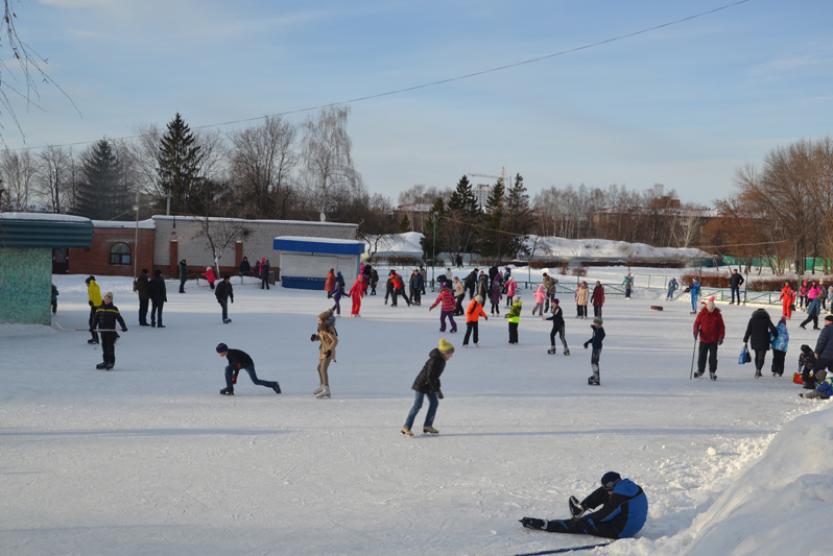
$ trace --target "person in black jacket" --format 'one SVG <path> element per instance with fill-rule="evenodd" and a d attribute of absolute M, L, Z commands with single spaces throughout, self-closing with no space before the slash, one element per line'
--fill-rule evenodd
<path fill-rule="evenodd" d="M 178 264 L 180 285 L 179 288 L 179 293 L 185 293 L 184 287 L 187 280 L 187 264 L 186 259 L 181 259 Z"/>
<path fill-rule="evenodd" d="M 270 264 L 268 259 L 263 258 L 261 266 L 261 289 L 269 290 L 270 288 L 269 280 Z"/>
<path fill-rule="evenodd" d="M 755 377 L 759 379 L 762 375 L 762 369 L 765 363 L 766 354 L 770 347 L 770 338 L 778 335 L 777 330 L 771 320 L 769 313 L 764 308 L 759 308 L 753 312 L 748 324 L 743 340 L 744 344 L 751 340 L 751 346 L 755 353 L 755 364 L 756 372 Z"/>
<path fill-rule="evenodd" d="M 468 293 L 470 299 L 473 299 L 475 294 L 475 290 L 477 286 L 478 276 L 478 269 L 474 268 L 466 277 L 464 280 L 464 286 Z"/>
<path fill-rule="evenodd" d="M 255 369 L 254 363 L 250 356 L 241 350 L 231 349 L 224 343 L 217 344 L 216 351 L 220 357 L 227 358 L 228 364 L 225 369 L 226 388 L 220 390 L 220 394 L 225 395 L 234 395 L 234 385 L 240 370 L 246 370 L 254 384 L 272 388 L 276 394 L 280 394 L 281 390 L 277 381 L 266 381 L 258 379 Z"/>
<path fill-rule="evenodd" d="M 215 296 L 222 309 L 222 320 L 224 324 L 231 323 L 231 319 L 228 318 L 228 304 L 229 300 L 233 303 L 234 301 L 233 288 L 229 278 L 230 278 L 228 274 L 224 274 L 222 279 L 215 289 Z"/>
<path fill-rule="evenodd" d="M 167 302 L 165 281 L 162 277 L 161 270 L 155 268 L 154 276 L 149 282 L 148 290 L 151 302 L 151 327 L 165 328 L 162 321 L 163 304 Z"/>
<path fill-rule="evenodd" d="M 731 293 L 731 299 L 730 304 L 734 304 L 737 297 L 737 304 L 739 305 L 741 301 L 740 294 L 740 287 L 745 281 L 741 274 L 738 271 L 738 269 L 732 269 L 732 273 L 729 280 Z"/>
<path fill-rule="evenodd" d="M 583 344 L 586 350 L 592 343 L 591 363 L 591 367 L 593 374 L 588 379 L 588 385 L 600 385 L 600 374 L 599 363 L 602 346 L 603 341 L 606 335 L 603 326 L 603 320 L 599 317 L 595 317 L 591 326 L 593 333 L 592 337 Z"/>
<path fill-rule="evenodd" d="M 421 294 L 424 288 L 424 282 L 421 274 L 418 269 L 414 269 L 410 277 L 409 286 L 412 304 L 419 306 L 421 305 Z"/>
<path fill-rule="evenodd" d="M 133 289 L 138 294 L 139 302 L 139 326 L 149 326 L 147 319 L 147 315 L 150 297 L 149 290 L 149 278 L 148 269 L 142 269 L 140 275 L 134 280 Z"/>
<path fill-rule="evenodd" d="M 251 271 L 251 267 L 247 257 L 244 256 L 241 262 L 239 267 L 239 271 L 241 276 L 248 276 Z"/>
<path fill-rule="evenodd" d="M 453 345 L 444 339 L 440 339 L 438 346 L 430 352 L 428 361 L 424 365 L 421 371 L 413 383 L 412 388 L 416 392 L 414 403 L 401 430 L 402 434 L 407 437 L 413 437 L 412 426 L 417 414 L 421 408 L 425 397 L 429 398 L 429 408 L 424 422 L 423 433 L 436 435 L 439 431 L 432 426 L 438 405 L 438 399 L 444 398 L 441 389 L 440 377 L 448 360 L 453 356 L 454 350 Z"/>
<path fill-rule="evenodd" d="M 547 353 L 552 354 L 556 353 L 555 341 L 556 335 L 559 335 L 563 348 L 564 355 L 569 355 L 570 353 L 565 336 L 565 322 L 563 316 L 563 312 L 560 306 L 560 302 L 558 298 L 553 298 L 551 307 L 552 315 L 546 319 L 553 322 L 552 328 L 550 334 L 550 340 L 551 346 Z"/>
<path fill-rule="evenodd" d="M 103 297 L 101 306 L 96 309 L 93 325 L 93 329 L 98 328 L 100 333 L 103 355 L 103 361 L 96 366 L 97 369 L 110 370 L 114 368 L 115 360 L 115 343 L 119 336 L 116 330 L 116 323 L 120 325 L 122 332 L 126 332 L 127 328 L 125 322 L 121 316 L 118 309 L 113 303 L 113 296 L 112 292 L 107 292 Z"/>

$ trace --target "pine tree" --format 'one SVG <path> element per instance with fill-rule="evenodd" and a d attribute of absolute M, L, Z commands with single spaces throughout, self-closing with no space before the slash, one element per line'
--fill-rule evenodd
<path fill-rule="evenodd" d="M 73 213 L 93 219 L 115 219 L 126 216 L 130 211 L 131 205 L 131 192 L 122 174 L 120 164 L 114 148 L 107 139 L 102 139 L 91 146 L 82 157 L 82 179 L 78 182 Z"/>
<path fill-rule="evenodd" d="M 448 209 L 446 231 L 446 244 L 448 248 L 454 255 L 471 251 L 473 247 L 476 231 L 475 227 L 479 222 L 481 215 L 473 188 L 466 175 L 463 175 L 458 182 L 452 194 L 448 204 Z"/>
<path fill-rule="evenodd" d="M 443 199 L 437 196 L 427 217 L 424 221 L 423 228 L 422 248 L 426 259 L 431 259 L 435 252 L 440 253 L 447 249 L 447 245 L 444 239 L 448 225 L 445 218 L 446 214 L 446 210 Z"/>
<path fill-rule="evenodd" d="M 518 173 L 508 192 L 506 202 L 506 217 L 504 221 L 504 229 L 514 235 L 506 236 L 508 249 L 507 255 L 515 256 L 519 251 L 523 250 L 531 227 L 531 210 L 529 204 L 529 196 L 523 182 L 523 177 Z"/>
<path fill-rule="evenodd" d="M 411 227 L 410 220 L 407 214 L 403 214 L 402 219 L 400 220 L 398 228 L 400 233 L 403 233 L 411 231 Z"/>
<path fill-rule="evenodd" d="M 448 206 L 449 210 L 458 212 L 465 218 L 471 218 L 479 216 L 479 210 L 476 196 L 472 187 L 466 175 L 463 175 L 458 182 L 449 202 Z"/>
<path fill-rule="evenodd" d="M 487 199 L 486 206 L 486 225 L 489 230 L 481 242 L 480 249 L 481 254 L 489 256 L 497 256 L 499 262 L 506 249 L 506 239 L 501 232 L 504 220 L 505 204 L 505 187 L 503 178 L 499 178 L 493 187 Z"/>
<path fill-rule="evenodd" d="M 193 211 L 189 202 L 192 194 L 199 184 L 201 167 L 203 156 L 192 132 L 178 112 L 175 117 L 167 126 L 167 131 L 160 141 L 158 156 L 158 177 L 160 184 L 160 188 L 170 200 L 170 212 L 175 213 L 185 213 Z M 167 199 L 160 199 L 160 203 L 164 205 Z"/>

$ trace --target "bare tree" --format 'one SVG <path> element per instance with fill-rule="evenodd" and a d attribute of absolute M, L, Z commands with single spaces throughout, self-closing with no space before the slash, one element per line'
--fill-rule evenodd
<path fill-rule="evenodd" d="M 200 231 L 195 234 L 194 238 L 203 237 L 211 253 L 213 265 L 217 276 L 220 276 L 220 261 L 227 250 L 239 240 L 241 241 L 250 234 L 250 230 L 245 226 L 245 221 L 234 219 L 221 219 L 206 216 L 198 218 L 201 226 Z"/>
<path fill-rule="evenodd" d="M 56 213 L 64 212 L 73 206 L 75 199 L 75 162 L 70 149 L 54 146 L 49 146 L 40 153 L 38 159 L 38 170 L 36 176 L 37 191 L 44 200 L 49 211 Z"/>
<path fill-rule="evenodd" d="M 28 210 L 34 198 L 34 180 L 36 172 L 36 163 L 29 150 L 16 152 L 5 148 L 0 155 L 0 172 L 8 197 L 8 206 L 13 210 Z"/>

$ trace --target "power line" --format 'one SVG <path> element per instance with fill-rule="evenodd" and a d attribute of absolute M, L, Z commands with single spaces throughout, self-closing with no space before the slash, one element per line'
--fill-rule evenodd
<path fill-rule="evenodd" d="M 348 105 L 389 96 L 397 95 L 446 84 L 536 63 L 606 45 L 708 16 L 753 1 L 751 0 L 736 0 L 711 9 L 648 27 L 570 48 L 481 70 L 386 91 L 347 99 L 264 115 L 204 124 L 191 127 L 198 129 L 214 128 L 262 120 L 268 117 L 280 117 L 310 112 L 341 105 Z M 36 150 L 51 147 L 69 147 L 94 143 L 97 140 L 90 140 L 51 145 L 42 145 L 10 149 L 16 151 Z M 114 138 L 118 140 L 134 139 L 140 136 L 135 134 Z"/>

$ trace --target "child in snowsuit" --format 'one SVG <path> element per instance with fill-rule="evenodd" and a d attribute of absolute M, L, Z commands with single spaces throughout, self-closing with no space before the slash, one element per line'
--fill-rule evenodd
<path fill-rule="evenodd" d="M 338 343 L 338 337 L 334 325 L 334 318 L 332 310 L 328 310 L 321 313 L 318 317 L 318 325 L 317 332 L 311 335 L 311 341 L 320 341 L 318 370 L 320 382 L 320 386 L 312 392 L 318 399 L 330 398 L 330 391 L 328 377 L 328 368 L 331 362 L 335 362 L 335 349 Z"/>
<path fill-rule="evenodd" d="M 445 332 L 446 328 L 446 318 L 450 323 L 451 328 L 450 333 L 456 333 L 457 329 L 457 325 L 453 318 L 456 305 L 456 301 L 449 287 L 447 282 L 444 282 L 435 301 L 429 308 L 429 312 L 441 302 L 440 327 L 440 332 Z"/>
<path fill-rule="evenodd" d="M 443 372 L 447 362 L 454 354 L 454 346 L 444 339 L 440 339 L 437 347 L 430 352 L 428 361 L 424 365 L 421 371 L 413 383 L 412 388 L 416 393 L 413 405 L 401 430 L 402 436 L 413 437 L 412 426 L 417 414 L 422 406 L 424 398 L 428 396 L 429 406 L 424 423 L 423 434 L 439 434 L 438 430 L 433 427 L 433 423 L 438 405 L 438 399 L 443 399 L 440 377 Z"/>
<path fill-rule="evenodd" d="M 593 319 L 591 326 L 593 333 L 592 337 L 583 344 L 586 350 L 592 343 L 591 362 L 591 367 L 593 374 L 588 379 L 588 385 L 600 385 L 599 362 L 602 349 L 602 344 L 606 334 L 603 327 L 603 320 L 598 317 Z"/>
<path fill-rule="evenodd" d="M 773 358 L 771 370 L 773 376 L 783 376 L 785 359 L 789 341 L 789 335 L 786 324 L 787 317 L 782 316 L 776 328 L 777 335 L 771 338 L 771 345 L 773 352 Z"/>
<path fill-rule="evenodd" d="M 815 380 L 814 369 L 817 363 L 817 360 L 812 348 L 808 345 L 805 344 L 800 347 L 801 353 L 799 357 L 799 372 L 801 373 L 803 384 L 805 389 L 815 389 Z"/>
<path fill-rule="evenodd" d="M 829 399 L 833 394 L 833 385 L 826 380 L 827 376 L 827 371 L 824 369 L 818 369 L 815 374 L 815 378 L 817 385 L 813 391 L 801 393 L 798 395 L 803 398 L 814 399 Z"/>
<path fill-rule="evenodd" d="M 122 332 L 126 332 L 127 328 L 125 323 L 119 312 L 118 308 L 113 304 L 113 296 L 112 292 L 108 292 L 104 295 L 102 304 L 97 308 L 93 322 L 93 329 L 98 328 L 100 332 L 103 355 L 103 361 L 96 366 L 97 369 L 110 370 L 114 368 L 115 360 L 115 344 L 119 336 L 115 329 L 117 323 L 120 325 Z"/>
<path fill-rule="evenodd" d="M 353 317 L 359 317 L 361 308 L 362 298 L 366 289 L 364 283 L 364 279 L 362 274 L 359 274 L 349 292 L 349 296 L 351 297 L 352 303 L 351 313 Z"/>
<path fill-rule="evenodd" d="M 518 344 L 518 330 L 522 308 L 522 303 L 520 298 L 516 297 L 509 311 L 504 317 L 508 320 L 509 342 L 511 344 Z"/>
<path fill-rule="evenodd" d="M 466 322 L 466 332 L 464 338 L 463 345 L 467 347 L 469 340 L 473 332 L 473 343 L 477 346 L 479 341 L 478 332 L 479 319 L 481 316 L 486 320 L 488 320 L 488 316 L 483 308 L 482 299 L 478 296 L 471 300 L 465 312 Z"/>
<path fill-rule="evenodd" d="M 550 340 L 551 346 L 547 353 L 552 354 L 556 353 L 555 340 L 557 333 L 560 337 L 560 339 L 563 346 L 563 355 L 569 355 L 570 353 L 565 337 L 565 322 L 563 316 L 563 312 L 561 308 L 559 299 L 554 298 L 551 307 L 552 315 L 546 319 L 553 322 L 552 328 L 550 334 Z"/>
<path fill-rule="evenodd" d="M 546 294 L 546 290 L 544 285 L 540 284 L 534 293 L 535 303 L 532 312 L 533 317 L 538 313 L 543 317 L 543 310 Z"/>
<path fill-rule="evenodd" d="M 543 530 L 549 532 L 577 534 L 585 534 L 614 539 L 634 537 L 642 528 L 647 518 L 648 510 L 647 499 L 641 487 L 627 478 L 623 479 L 618 473 L 610 471 L 602 477 L 602 487 L 596 490 L 580 502 L 574 497 L 570 497 L 569 504 L 572 518 L 564 520 L 547 520 L 525 517 L 520 520 L 524 528 Z M 600 506 L 602 508 L 582 517 L 585 511 L 594 509 Z"/>
<path fill-rule="evenodd" d="M 236 384 L 238 375 L 241 370 L 246 370 L 254 384 L 272 388 L 276 394 L 280 394 L 281 390 L 277 381 L 266 381 L 258 379 L 253 361 L 249 355 L 241 350 L 231 349 L 224 343 L 219 343 L 216 348 L 216 351 L 220 357 L 227 358 L 228 364 L 225 369 L 225 374 L 226 388 L 220 390 L 220 394 L 229 396 L 234 395 L 234 384 Z"/>

